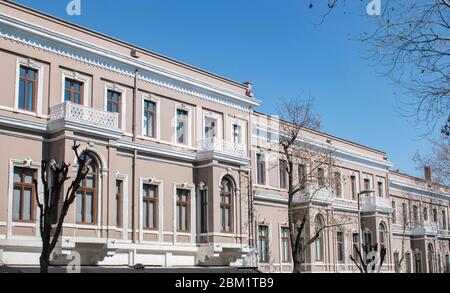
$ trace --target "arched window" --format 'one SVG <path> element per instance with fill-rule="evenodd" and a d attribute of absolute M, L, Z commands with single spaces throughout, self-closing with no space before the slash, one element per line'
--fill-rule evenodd
<path fill-rule="evenodd" d="M 429 273 L 435 273 L 434 255 L 434 249 L 432 244 L 430 242 L 428 245 L 428 269 Z"/>
<path fill-rule="evenodd" d="M 221 214 L 220 212 L 221 218 L 221 228 L 222 232 L 232 232 L 233 222 L 232 218 L 233 216 L 233 203 L 234 189 L 232 181 L 228 178 L 223 178 L 221 185 L 221 197 L 220 206 Z"/>
<path fill-rule="evenodd" d="M 89 171 L 87 175 L 81 184 L 80 188 L 77 193 L 76 206 L 76 222 L 82 224 L 95 224 L 96 220 L 97 210 L 96 212 L 97 207 L 96 200 L 97 202 L 98 182 L 98 168 L 96 160 L 89 154 L 86 157 L 87 162 L 89 162 Z"/>
<path fill-rule="evenodd" d="M 315 260 L 318 262 L 322 262 L 324 259 L 324 230 L 323 232 L 324 222 L 323 218 L 321 215 L 317 215 L 314 222 L 315 226 L 315 232 L 313 233 L 318 233 L 316 232 L 320 231 L 319 236 L 315 242 Z"/>

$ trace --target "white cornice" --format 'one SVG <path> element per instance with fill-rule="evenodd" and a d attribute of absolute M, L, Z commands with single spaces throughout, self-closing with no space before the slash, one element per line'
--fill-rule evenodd
<path fill-rule="evenodd" d="M 160 67 L 105 48 L 46 29 L 24 21 L 9 17 L 5 15 L 0 15 L 0 37 L 11 40 L 66 57 L 121 74 L 129 76 L 134 76 L 136 69 L 141 70 L 139 78 L 144 81 L 173 90 L 194 96 L 201 99 L 215 102 L 245 111 L 248 111 L 250 106 L 254 107 L 259 105 L 260 101 L 215 85 L 172 71 Z"/>
<path fill-rule="evenodd" d="M 418 186 L 411 185 L 407 183 L 399 181 L 394 180 L 390 180 L 390 188 L 404 192 L 410 192 L 419 196 L 426 197 L 434 199 L 449 201 L 450 201 L 450 194 L 447 194 L 441 193 L 435 190 L 426 189 Z"/>

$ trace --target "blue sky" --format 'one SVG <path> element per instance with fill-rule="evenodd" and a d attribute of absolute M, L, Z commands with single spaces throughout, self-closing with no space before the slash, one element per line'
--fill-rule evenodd
<path fill-rule="evenodd" d="M 280 97 L 316 96 L 316 112 L 321 116 L 325 132 L 387 152 L 396 169 L 415 175 L 422 176 L 415 170 L 412 158 L 417 150 L 428 152 L 429 146 L 420 135 L 424 132 L 401 115 L 401 103 L 406 98 L 390 80 L 380 74 L 380 69 L 372 66 L 364 57 L 369 47 L 354 39 L 364 30 L 370 28 L 371 21 L 365 14 L 365 0 L 355 6 L 338 9 L 320 25 L 315 25 L 321 20 L 320 11 L 308 9 L 307 0 L 267 0 L 249 1 L 227 0 L 127 0 L 82 0 L 81 16 L 70 16 L 66 14 L 66 6 L 71 0 L 19 0 L 18 2 L 61 18 L 137 45 L 181 61 L 238 81 L 253 81 L 256 97 L 264 102 L 258 110 L 271 114 L 276 114 L 276 104 Z"/>

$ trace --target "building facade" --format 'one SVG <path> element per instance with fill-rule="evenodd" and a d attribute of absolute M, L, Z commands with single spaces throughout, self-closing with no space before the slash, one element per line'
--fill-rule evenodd
<path fill-rule="evenodd" d="M 263 271 L 288 272 L 292 269 L 287 221 L 286 177 L 283 171 L 280 154 L 269 146 L 276 142 L 280 120 L 254 111 L 261 103 L 253 97 L 251 83 L 239 83 L 179 62 L 13 3 L 1 0 L 0 9 L 0 83 L 4 93 L 0 98 L 0 191 L 0 263 L 8 265 L 38 265 L 41 246 L 36 196 L 42 197 L 43 186 L 34 187 L 33 180 L 41 178 L 41 160 L 72 163 L 71 176 L 77 172 L 76 157 L 72 149 L 74 142 L 81 145 L 80 151 L 91 158 L 89 172 L 67 216 L 60 244 L 52 257 L 55 264 L 67 264 L 77 252 L 83 265 L 131 266 L 139 263 L 154 266 L 257 266 Z M 361 191 L 372 187 L 377 193 L 361 198 L 364 241 L 383 244 L 388 250 L 384 270 L 393 272 L 402 255 L 408 256 L 402 263 L 404 272 L 448 272 L 450 237 L 448 223 L 450 192 L 447 187 L 391 171 L 392 166 L 385 153 L 323 133 L 304 130 L 309 144 L 332 147 L 336 158 L 335 164 L 324 171 L 322 176 L 335 178 L 311 202 L 306 235 L 319 225 L 326 225 L 337 218 L 346 218 L 345 224 L 324 230 L 321 236 L 307 251 L 303 268 L 309 272 L 352 272 L 357 270 L 349 259 L 358 236 L 358 210 L 356 195 Z M 300 212 L 310 202 L 299 198 L 295 204 Z"/>

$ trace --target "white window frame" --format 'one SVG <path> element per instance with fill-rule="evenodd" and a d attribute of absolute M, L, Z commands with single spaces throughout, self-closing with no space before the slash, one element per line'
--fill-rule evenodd
<path fill-rule="evenodd" d="M 163 194 L 164 196 L 164 187 L 163 180 L 157 179 L 153 177 L 149 178 L 140 177 L 140 182 L 139 189 L 140 187 L 139 196 L 139 205 L 138 203 L 139 211 L 139 240 L 141 243 L 150 242 L 148 241 L 144 241 L 144 234 L 149 234 L 158 235 L 158 242 L 163 242 L 164 212 L 163 205 L 164 199 Z M 143 185 L 146 184 L 153 185 L 158 187 L 158 224 L 158 230 L 145 230 L 143 224 Z"/>
<path fill-rule="evenodd" d="M 160 139 L 160 123 L 161 117 L 160 119 L 161 110 L 160 112 L 161 104 L 161 99 L 156 96 L 152 94 L 144 94 L 142 95 L 141 104 L 141 114 L 142 112 L 141 120 L 141 134 L 145 139 L 159 141 Z M 144 129 L 145 129 L 144 116 L 144 107 L 145 101 L 147 101 L 155 103 L 156 109 L 156 116 L 155 123 L 156 121 L 155 132 L 155 136 L 154 138 L 147 136 Z"/>
<path fill-rule="evenodd" d="M 119 125 L 119 128 L 125 131 L 126 129 L 126 89 L 122 87 L 115 84 L 109 83 L 105 83 L 104 100 L 104 111 L 107 111 L 107 98 L 108 90 L 116 91 L 121 93 L 121 110 L 119 114 L 119 120 L 121 121 L 121 125 Z"/>
<path fill-rule="evenodd" d="M 221 140 L 223 140 L 223 125 L 222 118 L 223 116 L 218 113 L 217 113 L 210 111 L 204 110 L 203 114 L 203 118 L 202 137 L 204 141 L 206 139 L 205 135 L 206 119 L 207 118 L 211 118 L 216 120 L 217 122 L 216 128 L 217 132 L 216 139 Z"/>
<path fill-rule="evenodd" d="M 81 82 L 83 83 L 83 105 L 87 107 L 89 106 L 90 96 L 90 88 L 89 77 L 85 76 L 75 71 L 62 70 L 61 94 L 61 103 L 65 103 L 65 83 L 66 79 L 69 79 Z"/>
<path fill-rule="evenodd" d="M 7 233 L 6 238 L 9 239 L 14 238 L 12 232 L 12 227 L 30 227 L 35 228 L 36 232 L 35 237 L 40 237 L 39 224 L 39 208 L 36 204 L 34 212 L 35 217 L 34 221 L 30 223 L 14 222 L 13 219 L 13 206 L 14 174 L 14 167 L 27 168 L 32 169 L 36 171 L 38 183 L 38 190 L 36 190 L 40 201 L 44 200 L 43 199 L 43 185 L 40 179 L 41 177 L 41 164 L 33 161 L 30 157 L 25 159 L 10 159 L 9 166 L 8 198 L 7 221 L 6 225 Z M 37 203 L 34 197 L 34 202 Z"/>
<path fill-rule="evenodd" d="M 192 108 L 184 104 L 179 103 L 181 104 L 176 104 L 174 109 L 173 130 L 174 128 L 172 143 L 177 146 L 184 147 L 192 147 L 193 144 L 192 139 L 192 116 L 193 118 L 192 112 Z M 186 144 L 182 144 L 178 143 L 177 136 L 177 110 L 180 110 L 187 111 L 188 115 L 187 119 L 188 123 L 187 128 L 188 126 L 187 133 L 187 142 Z"/>
<path fill-rule="evenodd" d="M 246 133 L 247 131 L 246 126 L 246 122 L 242 120 L 236 118 L 232 118 L 230 122 L 230 141 L 233 142 L 234 142 L 234 125 L 241 127 L 241 141 L 242 141 L 241 145 L 246 145 Z"/>
<path fill-rule="evenodd" d="M 44 66 L 38 63 L 31 59 L 18 58 L 16 61 L 16 69 L 15 90 L 14 107 L 13 105 L 14 112 L 20 113 L 38 117 L 43 118 L 45 117 L 42 112 L 43 104 L 43 95 L 44 73 Z M 35 103 L 36 109 L 35 107 L 35 112 L 31 112 L 23 109 L 19 109 L 19 96 L 20 74 L 20 67 L 22 66 L 30 68 L 37 70 L 38 75 L 38 79 L 36 99 Z"/>

